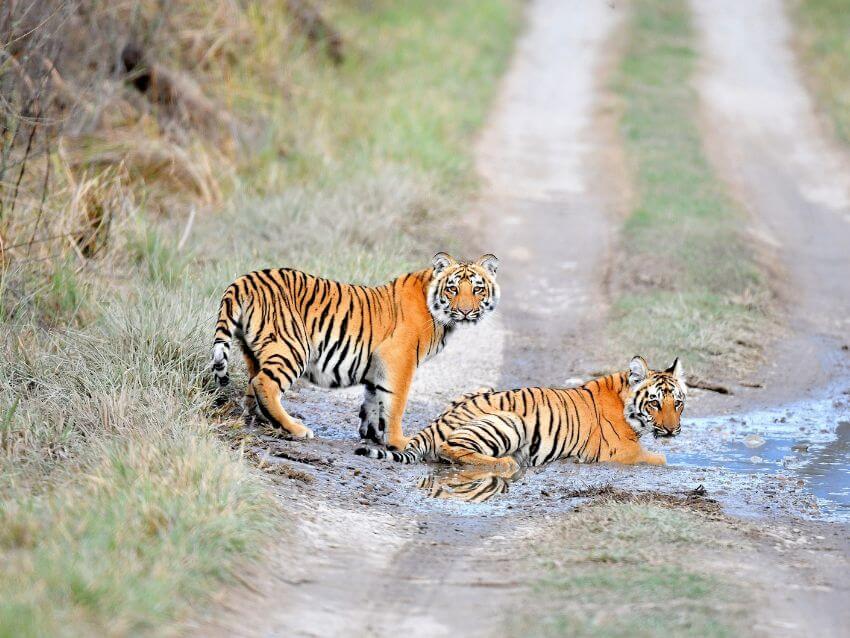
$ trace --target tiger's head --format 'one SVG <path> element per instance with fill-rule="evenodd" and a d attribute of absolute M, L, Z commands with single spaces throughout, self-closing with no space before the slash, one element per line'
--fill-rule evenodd
<path fill-rule="evenodd" d="M 671 437 L 680 433 L 680 420 L 684 407 L 686 396 L 686 385 L 683 370 L 678 358 L 673 363 L 671 367 L 662 371 L 650 370 L 645 360 L 639 356 L 635 356 L 630 362 L 628 374 L 628 398 L 625 402 L 624 414 L 627 421 L 639 436 L 652 431 L 655 437 Z"/>
<path fill-rule="evenodd" d="M 493 254 L 485 254 L 473 262 L 457 261 L 446 253 L 440 252 L 435 255 L 432 261 L 433 277 L 428 289 L 427 301 L 430 312 L 436 321 L 446 326 L 458 323 L 476 323 L 495 308 L 499 299 L 500 291 L 495 279 L 499 261 Z"/>

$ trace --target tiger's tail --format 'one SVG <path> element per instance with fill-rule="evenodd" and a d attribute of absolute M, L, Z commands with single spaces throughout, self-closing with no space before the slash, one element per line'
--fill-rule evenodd
<path fill-rule="evenodd" d="M 239 290 L 235 282 L 229 286 L 223 295 L 221 300 L 218 318 L 216 325 L 211 364 L 212 369 L 217 382 L 220 388 L 229 384 L 228 367 L 232 340 L 241 320 L 242 312 L 242 305 Z"/>
<path fill-rule="evenodd" d="M 364 446 L 356 449 L 354 454 L 381 460 L 386 459 L 405 464 L 411 464 L 416 463 L 422 460 L 423 454 L 419 449 L 399 451 L 384 450 L 377 448 Z"/>
<path fill-rule="evenodd" d="M 410 440 L 403 451 L 385 450 L 372 447 L 360 447 L 355 450 L 354 454 L 380 460 L 387 459 L 404 464 L 410 464 L 417 463 L 423 460 L 428 451 L 429 432 L 430 428 L 426 428 Z"/>
<path fill-rule="evenodd" d="M 446 411 L 412 438 L 403 451 L 394 451 L 364 446 L 356 449 L 355 454 L 381 460 L 386 459 L 405 464 L 410 464 L 420 462 L 428 456 L 436 458 L 438 445 L 441 439 L 440 426 L 446 416 L 469 399 L 481 394 L 486 394 L 495 391 L 492 387 L 486 386 L 470 392 L 465 393 L 453 401 Z"/>

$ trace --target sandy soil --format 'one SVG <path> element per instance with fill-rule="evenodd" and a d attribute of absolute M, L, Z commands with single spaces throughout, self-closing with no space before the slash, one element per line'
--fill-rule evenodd
<path fill-rule="evenodd" d="M 504 615 L 534 576 L 516 557 L 515 546 L 534 542 L 551 520 L 564 515 L 584 499 L 575 491 L 615 483 L 620 489 L 683 494 L 702 484 L 731 514 L 747 517 L 738 530 L 755 539 L 755 554 L 725 556 L 761 604 L 755 634 L 796 635 L 816 629 L 819 635 L 838 635 L 847 624 L 847 527 L 827 522 L 810 489 L 793 467 L 755 473 L 725 466 L 728 450 L 716 441 L 739 441 L 759 419 L 729 415 L 793 400 L 823 399 L 815 393 L 828 380 L 850 382 L 839 338 L 847 333 L 847 258 L 836 251 L 850 230 L 840 179 L 825 179 L 844 159 L 823 140 L 786 44 L 787 26 L 779 2 L 730 3 L 695 3 L 706 64 L 700 85 L 711 129 L 727 135 L 711 140 L 719 166 L 754 213 L 754 234 L 774 243 L 793 284 L 788 297 L 793 338 L 777 346 L 776 364 L 761 373 L 767 389 L 722 398 L 696 393 L 688 413 L 702 416 L 666 449 L 672 464 L 666 468 L 591 466 L 560 463 L 529 472 L 498 498 L 479 504 L 430 497 L 428 484 L 453 480 L 428 467 L 382 464 L 355 456 L 359 390 L 332 392 L 301 386 L 287 399 L 292 412 L 314 428 L 318 439 L 298 443 L 268 437 L 255 449 L 275 471 L 272 485 L 291 524 L 266 563 L 243 575 L 244 586 L 226 593 L 212 615 L 189 626 L 197 635 L 282 636 L 494 636 Z M 422 426 L 458 393 L 482 385 L 558 384 L 601 366 L 588 335 L 606 308 L 602 282 L 617 221 L 614 198 L 621 187 L 609 180 L 605 162 L 617 153 L 609 131 L 600 133 L 597 112 L 602 102 L 606 63 L 622 9 L 604 2 L 541 0 L 527 6 L 527 27 L 477 151 L 478 166 L 487 183 L 473 219 L 490 230 L 469 252 L 492 251 L 502 259 L 503 304 L 491 320 L 456 335 L 444 352 L 418 372 L 405 424 L 407 432 Z M 736 36 L 738 19 L 751 30 Z M 793 422 L 801 408 L 781 417 Z M 850 410 L 847 400 L 832 410 Z"/>

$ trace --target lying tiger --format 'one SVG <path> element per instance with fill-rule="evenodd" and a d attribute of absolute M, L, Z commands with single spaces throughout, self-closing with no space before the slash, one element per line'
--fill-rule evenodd
<path fill-rule="evenodd" d="M 648 451 L 641 447 L 639 437 L 651 431 L 657 437 L 676 436 L 679 432 L 686 394 L 684 375 L 678 359 L 665 371 L 650 370 L 642 356 L 631 359 L 628 370 L 591 381 L 580 387 L 567 389 L 534 387 L 499 392 L 491 390 L 464 395 L 428 426 L 412 438 L 404 450 L 399 452 L 363 447 L 356 450 L 357 454 L 380 459 L 387 458 L 404 463 L 441 459 L 454 463 L 493 467 L 503 472 L 513 472 L 521 466 L 537 466 L 557 459 L 575 457 L 581 462 L 611 461 L 628 464 L 643 463 L 662 465 L 666 463 L 665 455 Z"/>
<path fill-rule="evenodd" d="M 501 294 L 495 279 L 499 260 L 490 253 L 473 262 L 457 261 L 446 253 L 436 254 L 430 267 L 398 278 L 383 286 L 371 287 L 339 283 L 290 269 L 267 269 L 242 276 L 228 287 L 221 300 L 212 355 L 212 368 L 220 386 L 227 385 L 230 348 L 233 337 L 241 344 L 249 378 L 245 402 L 246 412 L 258 408 L 263 417 L 295 438 L 313 438 L 313 432 L 284 411 L 280 399 L 296 379 L 303 376 L 316 385 L 333 388 L 364 384 L 365 398 L 360 410 L 360 436 L 402 450 L 408 441 L 403 435 L 402 418 L 416 367 L 439 352 L 457 324 L 475 324 L 495 308 Z"/>

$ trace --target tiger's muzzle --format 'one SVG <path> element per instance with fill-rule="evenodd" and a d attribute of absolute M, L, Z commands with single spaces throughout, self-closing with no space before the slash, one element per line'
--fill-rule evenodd
<path fill-rule="evenodd" d="M 680 433 L 680 424 L 676 424 L 675 427 L 670 428 L 662 426 L 654 425 L 653 428 L 653 434 L 655 438 L 668 438 L 676 436 Z"/>

